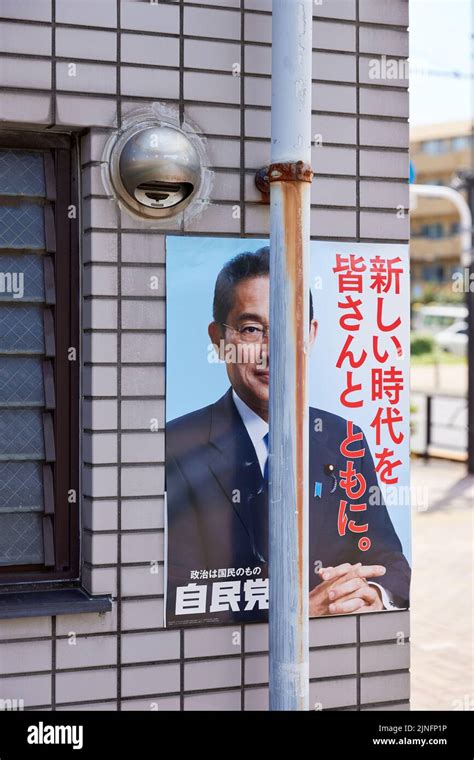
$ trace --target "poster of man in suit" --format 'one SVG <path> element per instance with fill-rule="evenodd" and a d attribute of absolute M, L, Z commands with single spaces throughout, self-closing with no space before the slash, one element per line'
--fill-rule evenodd
<path fill-rule="evenodd" d="M 269 342 L 270 256 L 268 241 L 237 238 L 167 237 L 166 490 L 166 623 L 168 627 L 261 621 L 268 620 L 268 474 L 269 389 L 271 358 Z M 405 246 L 312 241 L 308 338 L 310 349 L 309 429 L 309 614 L 313 617 L 400 609 L 409 606 L 410 566 L 409 427 L 408 370 L 409 309 L 408 256 Z"/>

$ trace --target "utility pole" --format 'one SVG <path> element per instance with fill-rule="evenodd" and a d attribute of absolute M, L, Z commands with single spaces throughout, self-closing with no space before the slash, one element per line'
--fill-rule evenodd
<path fill-rule="evenodd" d="M 311 151 L 312 21 L 312 0 L 273 0 L 271 164 L 267 174 L 270 188 L 270 381 L 269 516 L 269 680 L 271 710 L 307 710 L 309 706 L 309 655 L 308 508 L 308 375 L 307 352 L 309 333 L 309 274 Z"/>

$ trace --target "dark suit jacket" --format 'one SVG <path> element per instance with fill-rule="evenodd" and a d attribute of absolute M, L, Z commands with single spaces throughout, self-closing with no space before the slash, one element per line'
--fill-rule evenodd
<path fill-rule="evenodd" d="M 262 568 L 260 578 L 268 577 L 268 494 L 253 445 L 234 403 L 230 390 L 215 403 L 172 421 L 166 426 L 166 476 L 168 531 L 168 574 L 167 621 L 169 625 L 194 623 L 266 620 L 268 612 L 259 610 L 199 615 L 175 615 L 175 588 L 193 582 L 204 584 L 202 580 L 190 581 L 191 570 L 217 570 L 223 568 Z M 344 562 L 384 565 L 388 570 L 379 582 L 393 594 L 399 606 L 408 606 L 410 569 L 384 503 L 372 506 L 368 501 L 369 489 L 378 484 L 373 461 L 366 439 L 350 447 L 355 451 L 365 446 L 365 457 L 353 460 L 355 469 L 366 477 L 366 493 L 358 502 L 367 502 L 367 511 L 346 513 L 357 524 L 368 523 L 371 548 L 363 553 L 357 545 L 360 535 L 347 530 L 344 536 L 338 535 L 337 520 L 340 499 L 348 499 L 339 483 L 339 470 L 345 469 L 347 460 L 340 452 L 340 444 L 346 437 L 346 420 L 334 414 L 310 408 L 309 469 L 309 590 L 322 581 L 314 570 L 314 566 L 335 566 Z M 316 417 L 322 421 L 318 432 L 313 428 Z M 321 496 L 315 495 L 316 483 L 321 484 Z M 337 482 L 330 472 L 329 464 L 333 465 Z"/>

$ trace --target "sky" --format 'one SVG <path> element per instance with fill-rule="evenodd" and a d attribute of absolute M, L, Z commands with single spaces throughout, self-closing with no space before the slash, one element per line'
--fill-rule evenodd
<path fill-rule="evenodd" d="M 468 79 L 457 80 L 452 78 L 427 75 L 427 69 L 458 70 L 467 74 L 471 72 L 471 34 L 472 30 L 471 17 L 472 0 L 410 0 L 410 122 L 412 126 L 438 123 L 472 118 L 473 112 L 472 81 Z"/>

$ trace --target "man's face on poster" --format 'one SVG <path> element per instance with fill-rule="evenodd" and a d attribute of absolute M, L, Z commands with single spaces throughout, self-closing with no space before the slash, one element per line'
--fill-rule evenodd
<path fill-rule="evenodd" d="M 269 276 L 256 276 L 243 279 L 234 286 L 232 305 L 227 315 L 225 325 L 219 325 L 213 321 L 209 326 L 209 335 L 221 359 L 225 361 L 229 380 L 234 390 L 245 403 L 264 419 L 268 419 L 269 389 L 269 315 L 270 311 L 269 300 Z M 310 342 L 313 343 L 316 333 L 316 323 L 313 319 L 310 330 Z"/>

